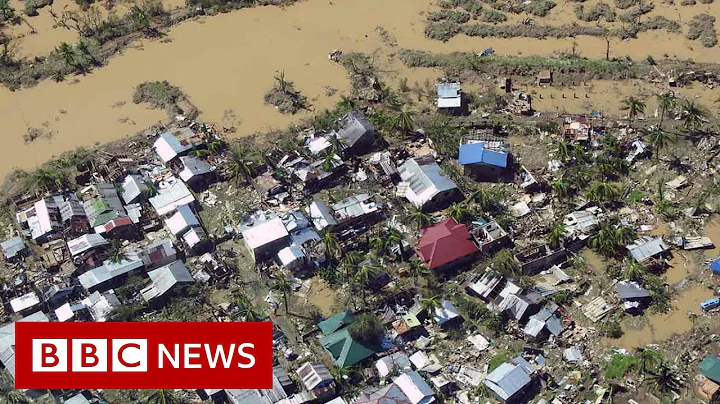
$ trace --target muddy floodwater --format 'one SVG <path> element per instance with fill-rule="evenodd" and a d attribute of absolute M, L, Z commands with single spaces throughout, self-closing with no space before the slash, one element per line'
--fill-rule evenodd
<path fill-rule="evenodd" d="M 308 0 L 287 8 L 260 7 L 184 22 L 171 29 L 164 41 L 145 41 L 111 59 L 107 65 L 84 77 L 69 77 L 62 83 L 45 81 L 33 88 L 12 92 L 0 87 L 0 108 L 3 112 L 3 138 L 8 152 L 0 162 L 0 176 L 4 176 L 14 167 L 29 169 L 64 151 L 117 139 L 136 132 L 166 117 L 162 111 L 153 111 L 131 103 L 132 87 L 147 80 L 166 80 L 182 88 L 202 112 L 202 119 L 238 127 L 237 137 L 273 128 L 281 128 L 313 113 L 306 112 L 293 117 L 283 115 L 263 103 L 263 94 L 273 85 L 273 72 L 281 70 L 311 102 L 314 110 L 332 107 L 349 86 L 342 66 L 327 60 L 328 51 L 335 49 L 373 53 L 379 50 L 387 55 L 400 48 L 421 49 L 435 52 L 476 51 L 492 46 L 502 55 L 551 55 L 573 48 L 573 40 L 556 40 L 475 38 L 460 35 L 445 43 L 426 39 L 423 34 L 425 13 L 434 8 L 432 0 Z M 634 93 L 640 86 L 636 83 L 598 82 L 587 88 L 537 90 L 543 97 L 536 107 L 572 112 L 591 106 L 613 112 L 619 96 Z M 656 58 L 669 57 L 692 58 L 697 61 L 717 61 L 720 57 L 717 51 L 705 51 L 679 34 L 643 33 L 635 41 L 612 41 L 611 54 L 641 60 L 649 54 Z M 59 42 L 76 40 L 74 33 L 54 27 L 48 10 L 42 8 L 38 17 L 27 19 L 38 33 L 32 34 L 27 26 L 14 27 L 14 35 L 21 37 L 22 55 L 49 53 Z M 410 83 L 436 79 L 439 72 L 428 69 L 406 69 L 395 61 L 381 67 L 382 76 L 392 82 L 405 76 Z M 685 22 L 700 12 L 720 13 L 718 4 L 683 7 L 661 4 L 651 14 L 667 15 Z M 604 39 L 582 37 L 574 40 L 580 55 L 596 58 L 605 56 Z M 560 2 L 542 23 L 565 24 L 573 7 L 570 2 Z M 22 136 L 29 128 L 42 128 L 54 135 L 25 145 Z M 58 0 L 53 7 L 56 12 L 74 5 L 69 0 Z M 176 7 L 183 3 L 179 0 L 168 0 L 165 6 Z M 700 90 L 701 101 L 710 100 L 712 96 Z M 379 26 L 390 36 L 379 35 Z"/>

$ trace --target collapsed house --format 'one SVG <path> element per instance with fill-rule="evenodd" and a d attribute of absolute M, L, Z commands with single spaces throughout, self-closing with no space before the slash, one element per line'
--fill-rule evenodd
<path fill-rule="evenodd" d="M 480 251 L 485 254 L 489 254 L 499 250 L 511 244 L 511 240 L 509 235 L 496 221 L 493 221 L 477 225 L 473 222 L 474 226 L 470 228 L 470 233 L 479 247 Z"/>
<path fill-rule="evenodd" d="M 550 244 L 544 244 L 539 246 L 533 247 L 519 252 L 514 255 L 515 260 L 519 265 L 524 274 L 532 275 L 548 269 L 554 265 L 561 264 L 567 260 L 567 250 L 561 245 L 553 249 Z"/>
<path fill-rule="evenodd" d="M 665 257 L 669 254 L 670 249 L 661 237 L 644 236 L 627 245 L 626 247 L 631 257 L 638 263 L 643 264 L 648 262 L 651 260 L 657 260 Z"/>
<path fill-rule="evenodd" d="M 438 111 L 453 114 L 460 112 L 462 108 L 462 93 L 460 83 L 454 82 L 456 83 L 442 83 L 436 84 L 437 94 L 437 99 L 436 104 Z"/>

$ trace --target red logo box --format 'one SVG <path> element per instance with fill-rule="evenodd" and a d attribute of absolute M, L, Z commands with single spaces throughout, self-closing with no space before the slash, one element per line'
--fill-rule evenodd
<path fill-rule="evenodd" d="M 235 322 L 179 323 L 145 323 L 141 322 L 123 323 L 108 322 L 98 323 L 51 323 L 17 322 L 15 326 L 15 387 L 19 389 L 230 389 L 272 389 L 272 322 L 245 323 Z"/>

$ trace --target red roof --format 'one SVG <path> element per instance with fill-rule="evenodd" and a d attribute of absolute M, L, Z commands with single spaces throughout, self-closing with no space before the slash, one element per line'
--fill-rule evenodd
<path fill-rule="evenodd" d="M 128 217 L 120 217 L 122 218 L 115 219 L 105 224 L 104 227 L 106 232 L 109 232 L 116 228 L 124 226 L 131 225 L 132 224 L 132 220 Z"/>
<path fill-rule="evenodd" d="M 464 224 L 459 224 L 454 218 L 449 218 L 434 225 L 421 230 L 420 240 L 416 248 L 417 253 L 429 269 L 434 269 L 477 252 L 478 248 L 471 239 L 468 229 Z"/>

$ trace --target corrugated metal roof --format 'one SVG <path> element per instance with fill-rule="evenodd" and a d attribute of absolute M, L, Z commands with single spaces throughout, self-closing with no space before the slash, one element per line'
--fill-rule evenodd
<path fill-rule="evenodd" d="M 365 136 L 370 136 L 374 135 L 375 128 L 369 121 L 361 111 L 352 111 L 342 118 L 340 126 L 337 132 L 338 137 L 342 140 L 344 147 L 349 148 L 353 147 L 359 140 Z"/>
<path fill-rule="evenodd" d="M 434 396 L 434 392 L 417 371 L 410 371 L 399 376 L 393 380 L 393 383 L 397 385 L 413 404 L 422 404 L 435 402 Z"/>
<path fill-rule="evenodd" d="M 201 159 L 189 156 L 181 157 L 179 158 L 182 163 L 184 168 L 179 174 L 180 178 L 185 181 L 189 180 L 195 176 L 209 173 L 213 171 L 213 167 Z"/>
<path fill-rule="evenodd" d="M 184 183 L 176 178 L 172 178 L 161 184 L 157 195 L 149 199 L 150 202 L 153 207 L 160 216 L 170 213 L 175 210 L 177 206 L 189 204 L 196 200 L 190 191 Z"/>
<path fill-rule="evenodd" d="M 26 248 L 25 242 L 22 237 L 14 237 L 1 243 L 0 244 L 0 248 L 2 248 L 5 258 L 8 259 L 15 257 L 18 253 Z"/>
<path fill-rule="evenodd" d="M 498 151 L 485 148 L 484 143 L 480 142 L 481 143 L 462 144 L 459 149 L 459 156 L 458 160 L 461 165 L 475 164 L 485 164 L 498 167 L 505 168 L 507 167 L 508 154 L 507 151 Z"/>
<path fill-rule="evenodd" d="M 94 248 L 105 245 L 108 245 L 109 243 L 101 234 L 86 234 L 74 239 L 67 242 L 67 245 L 70 252 L 71 256 L 75 256 L 91 249 Z"/>
<path fill-rule="evenodd" d="M 153 147 L 163 162 L 168 162 L 180 154 L 189 150 L 193 147 L 189 142 L 181 143 L 181 141 L 170 132 L 166 132 L 161 134 L 158 139 L 154 142 Z"/>
<path fill-rule="evenodd" d="M 182 261 L 179 260 L 172 263 L 147 273 L 153 284 L 142 290 L 141 293 L 146 301 L 150 301 L 165 294 L 177 284 L 190 283 L 194 283 L 194 279 Z"/>
<path fill-rule="evenodd" d="M 626 246 L 633 258 L 639 263 L 645 262 L 646 260 L 657 256 L 669 250 L 669 248 L 661 237 L 655 237 L 645 236 L 635 241 L 633 244 Z"/>
<path fill-rule="evenodd" d="M 193 226 L 198 226 L 201 224 L 191 209 L 188 205 L 182 205 L 177 207 L 177 212 L 165 221 L 165 224 L 172 234 L 177 236 L 185 232 L 189 228 Z"/>
<path fill-rule="evenodd" d="M 280 218 L 274 218 L 267 221 L 255 225 L 242 231 L 242 234 L 245 241 L 249 248 L 254 249 L 263 246 L 272 242 L 290 236 Z"/>
<path fill-rule="evenodd" d="M 122 194 L 122 198 L 126 204 L 134 202 L 142 193 L 144 191 L 148 189 L 148 187 L 145 181 L 141 176 L 137 175 L 128 175 L 124 180 L 122 187 L 123 189 Z"/>
<path fill-rule="evenodd" d="M 627 281 L 621 281 L 616 284 L 616 288 L 620 297 L 624 300 L 629 300 L 646 298 L 650 297 L 649 291 L 640 286 L 637 282 Z"/>
<path fill-rule="evenodd" d="M 530 376 L 522 366 L 514 365 L 510 363 L 504 363 L 490 373 L 484 380 L 484 384 L 504 400 L 506 400 L 514 395 L 521 390 L 531 382 Z"/>
<path fill-rule="evenodd" d="M 336 225 L 337 222 L 330 212 L 330 210 L 327 205 L 323 202 L 314 200 L 308 207 L 306 211 L 314 225 L 319 231 L 329 226 Z"/>
<path fill-rule="evenodd" d="M 326 366 L 320 363 L 314 362 L 307 362 L 296 370 L 303 384 L 307 390 L 314 390 L 329 381 L 335 380 Z"/>
<path fill-rule="evenodd" d="M 405 193 L 406 198 L 416 206 L 421 207 L 434 198 L 439 193 L 457 188 L 456 184 L 448 177 L 444 174 L 441 168 L 430 155 L 409 159 L 404 163 L 398 169 L 402 182 L 406 183 L 409 189 Z"/>
<path fill-rule="evenodd" d="M 110 261 L 105 261 L 103 265 L 82 274 L 78 278 L 78 279 L 83 287 L 88 290 L 109 281 L 114 278 L 125 274 L 133 270 L 143 266 L 143 261 L 136 256 L 127 257 L 118 263 Z"/>

